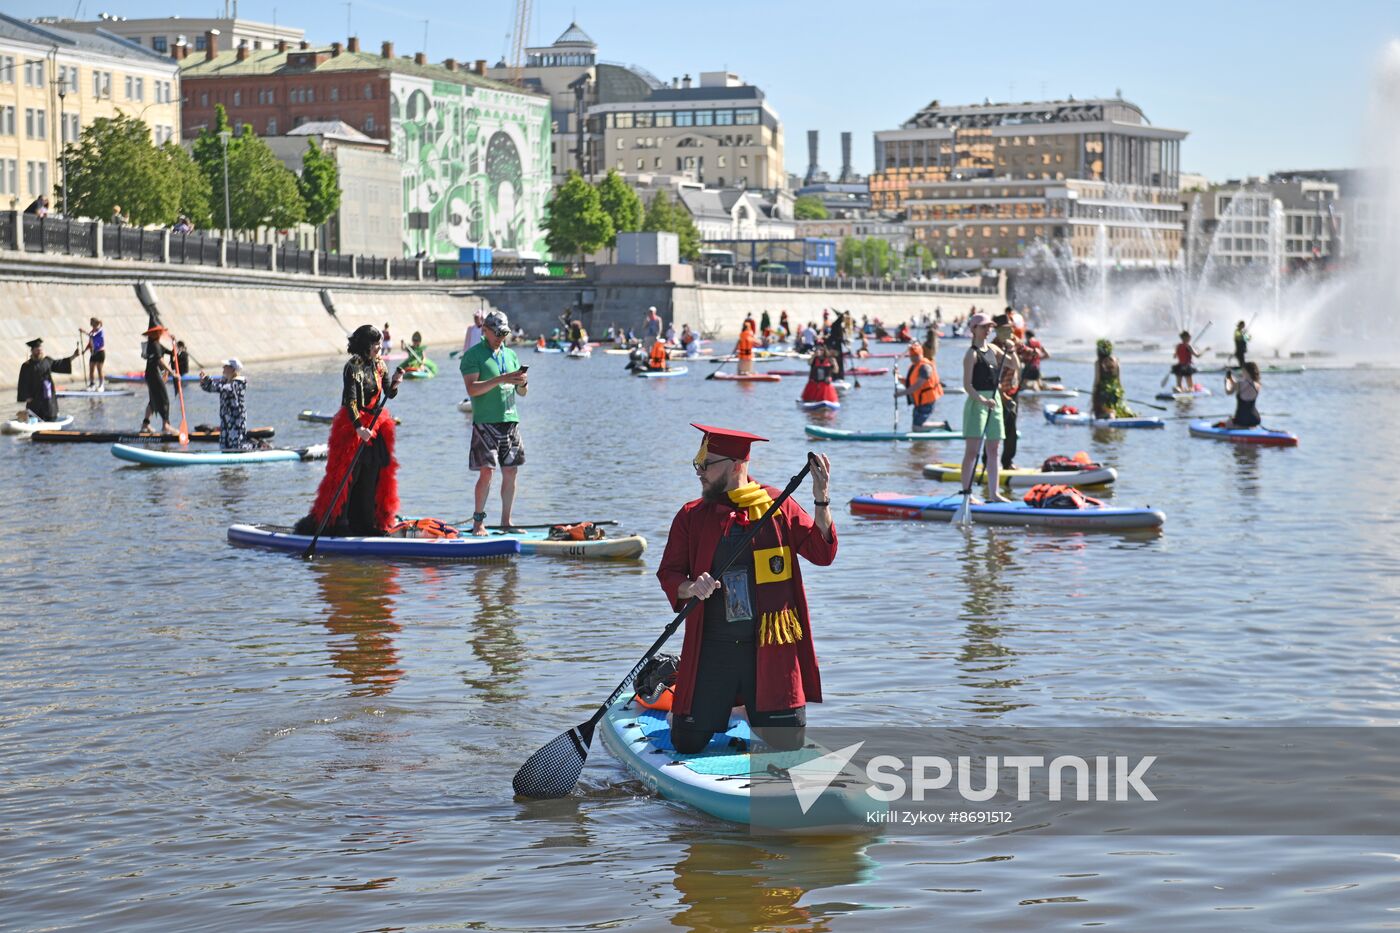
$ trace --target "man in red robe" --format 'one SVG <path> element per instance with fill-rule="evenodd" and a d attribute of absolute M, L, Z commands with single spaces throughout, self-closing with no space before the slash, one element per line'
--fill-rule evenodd
<path fill-rule="evenodd" d="M 771 747 L 782 749 L 800 748 L 805 739 L 806 703 L 821 701 L 820 681 L 798 555 L 819 566 L 832 564 L 838 548 L 830 510 L 828 457 L 814 456 L 811 469 L 814 516 L 789 498 L 718 580 L 709 573 L 723 565 L 751 523 L 758 520 L 781 491 L 749 480 L 748 467 L 751 443 L 767 439 L 745 432 L 694 424 L 705 436 L 694 462 L 703 496 L 684 505 L 675 516 L 656 576 L 677 612 L 692 595 L 702 600 L 686 617 L 684 640 L 672 706 L 671 742 L 679 753 L 695 753 L 704 748 L 714 733 L 727 730 L 731 708 L 743 704 L 755 733 Z"/>

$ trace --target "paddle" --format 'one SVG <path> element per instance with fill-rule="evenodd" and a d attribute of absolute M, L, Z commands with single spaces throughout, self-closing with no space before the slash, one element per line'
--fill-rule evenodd
<path fill-rule="evenodd" d="M 326 510 L 311 541 L 302 555 L 302 559 L 311 559 L 314 555 L 316 546 L 337 503 L 345 492 L 351 477 L 363 451 L 368 443 L 358 438 L 356 434 L 358 442 L 355 452 L 337 491 Z M 371 411 L 370 424 L 376 423 L 388 400 L 388 392 L 381 389 L 379 404 Z M 395 375 L 402 371 L 402 366 L 395 368 Z"/>
<path fill-rule="evenodd" d="M 596 725 L 614 703 L 631 685 L 644 666 L 659 650 L 701 600 L 693 595 L 646 652 L 589 719 L 556 737 L 529 757 L 513 777 L 513 788 L 516 795 L 538 799 L 550 799 L 565 796 L 576 785 L 587 756 Z M 732 550 L 728 559 L 716 570 L 710 570 L 711 576 L 718 578 L 745 552 L 750 541 L 797 488 L 810 471 L 814 455 L 810 453 L 803 467 L 791 480 L 758 521 L 754 522 Z"/>
<path fill-rule="evenodd" d="M 730 361 L 730 357 L 726 357 L 719 364 L 716 369 L 705 377 L 706 380 L 713 380 L 722 371 L 724 366 Z M 737 346 L 736 344 L 735 352 L 737 353 Z"/>
<path fill-rule="evenodd" d="M 978 450 L 973 462 L 973 477 L 962 490 L 963 498 L 954 517 L 954 523 L 964 531 L 972 526 L 971 505 L 972 483 L 975 479 L 978 460 L 982 461 L 984 473 L 986 469 L 985 459 L 987 432 L 990 426 L 991 414 L 986 417 L 979 440 Z M 1002 372 L 1009 353 L 1003 352 L 994 378 L 996 397 L 999 406 L 1000 402 L 999 396 Z"/>
<path fill-rule="evenodd" d="M 1191 338 L 1189 345 L 1193 347 L 1200 339 L 1213 323 L 1213 320 L 1209 320 L 1201 329 L 1194 338 Z M 1158 387 L 1163 389 L 1174 375 L 1170 370 L 1163 378 Z M 1201 351 L 1198 355 L 1202 355 L 1210 349 L 1208 347 L 1205 351 Z"/>
<path fill-rule="evenodd" d="M 89 372 L 86 359 L 85 345 L 83 341 L 86 332 L 80 327 L 78 327 L 80 363 L 85 386 L 91 384 L 88 378 Z"/>
<path fill-rule="evenodd" d="M 892 366 L 891 371 L 895 387 L 893 395 L 893 418 L 892 433 L 899 433 L 898 421 L 899 377 L 898 378 L 897 368 Z"/>
<path fill-rule="evenodd" d="M 178 341 L 172 333 L 171 338 L 174 346 L 171 358 L 172 371 L 174 372 L 181 415 L 181 419 L 179 431 L 179 441 L 182 446 L 187 446 L 189 442 L 189 433 L 187 423 L 185 405 L 183 395 L 183 381 L 179 366 Z"/>
<path fill-rule="evenodd" d="M 574 524 L 581 524 L 585 522 L 555 522 L 540 524 L 518 525 L 511 526 L 515 528 L 527 530 L 536 529 L 550 529 L 557 525 Z M 615 525 L 619 523 L 615 520 L 586 521 L 594 526 Z M 453 525 L 460 525 L 471 524 L 469 519 L 449 523 Z M 499 530 L 506 526 L 495 525 L 487 527 Z M 398 517 L 403 520 L 403 516 Z"/>

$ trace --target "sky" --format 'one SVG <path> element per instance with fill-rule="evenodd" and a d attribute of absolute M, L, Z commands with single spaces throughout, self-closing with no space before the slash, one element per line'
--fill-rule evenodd
<path fill-rule="evenodd" d="M 574 20 L 598 43 L 600 59 L 643 66 L 661 79 L 726 68 L 759 87 L 784 122 L 786 168 L 800 174 L 807 166 L 806 130 L 821 131 L 820 166 L 834 174 L 840 169 L 839 132 L 854 133 L 854 169 L 863 174 L 872 167 L 874 131 L 896 128 L 933 99 L 952 104 L 1121 94 L 1141 107 L 1153 125 L 1189 131 L 1182 152 L 1182 168 L 1217 181 L 1289 169 L 1349 167 L 1360 163 L 1374 73 L 1387 42 L 1400 39 L 1400 1 L 1346 0 L 1325 4 L 1295 0 L 1182 0 L 1169 4 L 1055 4 L 1006 0 L 996 3 L 889 0 L 868 7 L 825 0 L 710 0 L 706 2 L 533 0 L 528 45 L 548 45 Z M 401 55 L 424 49 L 432 59 L 499 60 L 509 49 L 514 0 L 352 0 L 350 6 L 335 0 L 240 0 L 241 18 L 301 26 L 314 43 L 344 40 L 347 20 L 369 50 L 390 39 Z M 196 16 L 221 15 L 223 1 L 83 0 L 9 0 L 2 11 L 21 18 L 51 15 Z"/>

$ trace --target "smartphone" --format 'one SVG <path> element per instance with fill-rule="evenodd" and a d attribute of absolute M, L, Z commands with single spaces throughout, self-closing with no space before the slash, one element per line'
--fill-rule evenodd
<path fill-rule="evenodd" d="M 528 373 L 529 365 L 520 365 L 518 371 L 524 373 Z"/>

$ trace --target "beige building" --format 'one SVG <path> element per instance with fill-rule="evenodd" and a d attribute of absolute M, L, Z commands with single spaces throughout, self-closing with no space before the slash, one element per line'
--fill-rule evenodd
<path fill-rule="evenodd" d="M 162 55 L 171 54 L 181 40 L 187 42 L 191 50 L 201 52 L 206 49 L 206 33 L 215 32 L 223 49 L 234 49 L 245 43 L 252 50 L 274 47 L 280 39 L 294 45 L 304 39 L 304 30 L 242 19 L 232 16 L 212 18 L 188 18 L 178 16 L 130 19 L 102 13 L 98 19 L 89 21 L 47 17 L 36 20 L 37 24 L 93 34 L 99 31 L 126 39 Z"/>
<path fill-rule="evenodd" d="M 52 211 L 62 210 L 61 148 L 65 142 L 76 141 L 83 128 L 99 117 L 111 117 L 120 112 L 140 118 L 150 126 L 157 144 L 180 137 L 180 94 L 178 65 L 173 59 L 151 52 L 102 31 L 90 34 L 30 23 L 0 13 L 0 209 L 23 209 L 40 196 L 49 197 Z"/>

